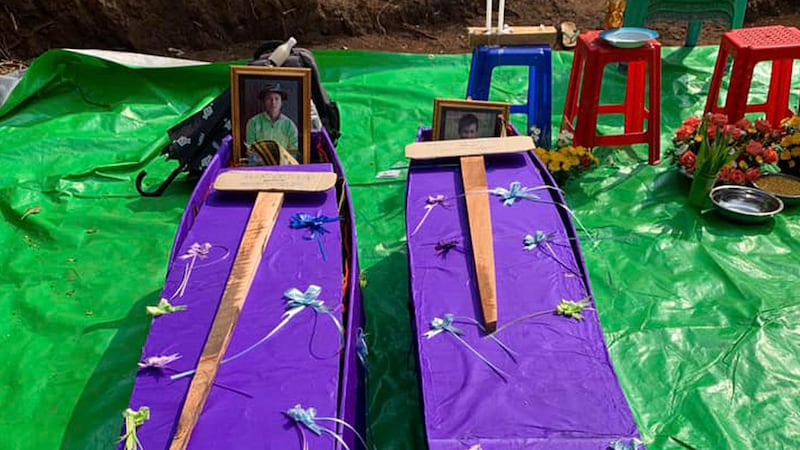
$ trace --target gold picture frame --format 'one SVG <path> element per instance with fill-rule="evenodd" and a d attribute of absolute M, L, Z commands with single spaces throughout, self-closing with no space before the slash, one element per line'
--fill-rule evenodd
<path fill-rule="evenodd" d="M 505 124 L 508 122 L 510 113 L 510 103 L 485 101 L 444 99 L 435 99 L 433 129 L 433 140 L 461 139 L 479 137 L 501 137 L 504 133 Z"/>
<path fill-rule="evenodd" d="M 311 69 L 305 68 L 261 67 L 255 66 L 231 66 L 232 136 L 232 166 L 249 166 L 246 150 L 248 141 L 258 140 L 259 134 L 269 133 L 269 140 L 273 140 L 304 164 L 310 164 L 311 132 Z M 277 120 L 271 117 L 266 109 L 273 108 L 278 96 L 281 100 L 278 110 Z M 293 136 L 292 125 L 287 123 L 286 119 L 292 122 L 296 131 L 296 142 Z"/>

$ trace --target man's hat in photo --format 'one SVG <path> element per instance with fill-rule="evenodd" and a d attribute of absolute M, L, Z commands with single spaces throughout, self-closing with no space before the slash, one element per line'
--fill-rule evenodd
<path fill-rule="evenodd" d="M 288 96 L 287 92 L 281 88 L 280 82 L 274 84 L 268 84 L 264 86 L 261 90 L 258 95 L 258 99 L 262 100 L 266 97 L 268 93 L 279 93 L 283 101 L 287 100 Z"/>

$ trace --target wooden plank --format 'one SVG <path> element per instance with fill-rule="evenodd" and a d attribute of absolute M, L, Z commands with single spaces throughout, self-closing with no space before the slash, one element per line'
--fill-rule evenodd
<path fill-rule="evenodd" d="M 324 192 L 334 187 L 337 179 L 336 173 L 330 172 L 274 172 L 243 170 L 231 170 L 220 174 L 215 181 L 214 188 L 221 191 L 232 191 L 309 192 Z"/>
<path fill-rule="evenodd" d="M 203 409 L 232 336 L 262 257 L 266 244 L 273 229 L 283 202 L 284 193 L 259 193 L 244 233 L 230 276 L 228 280 L 208 338 L 184 403 L 176 432 L 169 450 L 185 450 Z"/>
<path fill-rule="evenodd" d="M 467 206 L 471 244 L 485 326 L 486 330 L 491 333 L 496 329 L 497 321 L 497 294 L 494 249 L 489 197 L 485 164 L 483 156 L 470 156 L 461 158 L 461 170 Z"/>
<path fill-rule="evenodd" d="M 558 32 L 554 26 L 515 26 L 511 27 L 509 32 L 497 34 L 497 28 L 493 27 L 490 33 L 487 33 L 485 27 L 468 27 L 469 45 L 473 47 L 484 45 L 519 46 L 520 45 L 547 45 L 554 47 L 557 43 Z"/>
<path fill-rule="evenodd" d="M 500 137 L 433 141 L 412 143 L 406 146 L 406 157 L 410 159 L 432 159 L 449 157 L 528 152 L 536 148 L 532 138 L 528 136 L 511 136 L 509 137 Z"/>

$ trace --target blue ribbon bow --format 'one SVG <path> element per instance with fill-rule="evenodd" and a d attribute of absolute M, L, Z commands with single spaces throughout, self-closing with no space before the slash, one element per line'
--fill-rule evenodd
<path fill-rule="evenodd" d="M 432 320 L 430 325 L 431 329 L 423 335 L 429 339 L 441 333 L 446 331 L 456 335 L 462 335 L 464 331 L 459 328 L 454 326 L 455 316 L 450 313 L 446 313 L 443 318 L 436 317 Z"/>
<path fill-rule="evenodd" d="M 523 187 L 519 181 L 513 181 L 510 185 L 510 189 L 506 189 L 502 187 L 493 188 L 488 192 L 494 195 L 499 196 L 504 200 L 504 206 L 511 206 L 518 200 L 539 200 L 540 196 L 531 193 L 539 188 L 535 188 Z"/>
<path fill-rule="evenodd" d="M 324 301 L 317 299 L 321 293 L 321 287 L 316 285 L 310 285 L 305 292 L 301 292 L 296 288 L 292 288 L 284 292 L 284 297 L 288 299 L 287 305 L 289 308 L 304 307 L 309 307 L 320 313 L 330 313 L 330 309 L 324 305 Z"/>
<path fill-rule="evenodd" d="M 637 438 L 633 438 L 627 441 L 624 439 L 617 439 L 613 441 L 609 444 L 609 450 L 641 450 L 643 447 L 643 442 Z"/>
<path fill-rule="evenodd" d="M 315 423 L 316 415 L 316 408 L 310 407 L 307 409 L 303 409 L 301 405 L 297 404 L 286 412 L 287 417 L 288 416 L 296 422 L 301 424 L 317 435 L 321 437 L 323 428 L 319 425 Z"/>
<path fill-rule="evenodd" d="M 550 239 L 550 235 L 547 234 L 540 230 L 537 230 L 535 235 L 526 235 L 524 238 L 524 246 L 525 250 L 530 251 L 534 250 L 541 244 L 545 242 Z"/>
<path fill-rule="evenodd" d="M 331 309 L 326 306 L 323 301 L 319 299 L 322 289 L 320 286 L 311 284 L 304 293 L 296 288 L 291 288 L 284 292 L 284 297 L 288 300 L 287 305 L 287 309 L 282 316 L 282 320 L 266 335 L 258 341 L 245 349 L 233 355 L 222 360 L 221 364 L 227 363 L 243 356 L 270 339 L 274 335 L 290 322 L 290 321 L 308 307 L 319 313 L 327 314 L 332 319 L 340 334 L 344 336 L 345 331 L 342 325 L 334 315 Z M 188 371 L 183 372 L 170 376 L 171 380 L 176 380 L 193 374 L 197 371 L 193 369 Z"/>
<path fill-rule="evenodd" d="M 295 229 L 307 229 L 312 233 L 306 239 L 312 240 L 316 238 L 324 261 L 327 261 L 327 258 L 322 241 L 322 236 L 330 231 L 325 228 L 324 224 L 333 222 L 337 222 L 341 219 L 338 217 L 330 217 L 323 215 L 320 213 L 315 216 L 310 214 L 296 213 L 291 217 L 290 228 Z"/>
<path fill-rule="evenodd" d="M 284 413 L 298 425 L 300 432 L 302 449 L 307 450 L 309 447 L 305 435 L 302 430 L 302 425 L 318 436 L 321 436 L 323 433 L 328 434 L 332 437 L 346 450 L 351 450 L 345 441 L 343 436 L 328 428 L 322 426 L 316 423 L 317 420 L 334 422 L 341 425 L 354 433 L 365 449 L 367 448 L 365 440 L 356 429 L 345 421 L 334 417 L 317 417 L 315 408 L 311 407 L 304 409 L 298 404 Z"/>
<path fill-rule="evenodd" d="M 368 369 L 368 349 L 366 341 L 366 334 L 363 329 L 358 328 L 358 334 L 356 344 L 356 350 L 358 358 L 364 369 Z"/>
<path fill-rule="evenodd" d="M 440 334 L 445 332 L 449 333 L 476 356 L 498 374 L 503 380 L 507 380 L 508 374 L 499 368 L 490 361 L 474 348 L 465 340 L 461 337 L 463 330 L 453 325 L 457 318 L 451 313 L 445 313 L 442 318 L 434 317 L 430 324 L 430 330 L 424 333 L 423 336 L 430 339 Z M 496 337 L 489 335 L 488 337 L 493 340 L 514 359 L 512 351 Z M 476 325 L 485 332 L 485 329 L 476 321 L 469 319 Z"/>

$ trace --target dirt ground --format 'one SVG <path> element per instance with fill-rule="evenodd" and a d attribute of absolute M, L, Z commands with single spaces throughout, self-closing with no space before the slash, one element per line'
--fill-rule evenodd
<path fill-rule="evenodd" d="M 49 48 L 103 48 L 218 61 L 248 58 L 263 40 L 295 36 L 302 46 L 314 49 L 358 49 L 418 53 L 460 53 L 469 52 L 465 26 L 481 26 L 485 19 L 485 0 L 233 0 L 226 2 L 211 0 L 194 0 L 187 2 L 161 0 L 4 0 L 0 13 L 0 62 L 0 69 L 19 62 L 28 62 Z M 557 25 L 569 19 L 583 30 L 604 28 L 605 1 L 601 0 L 506 0 L 506 22 L 512 25 Z M 800 0 L 750 0 L 744 26 L 780 24 L 797 26 L 800 22 Z M 649 26 L 660 32 L 663 45 L 681 45 L 685 36 L 685 23 L 654 23 Z M 699 44 L 717 44 L 727 26 L 711 23 L 704 27 Z"/>

